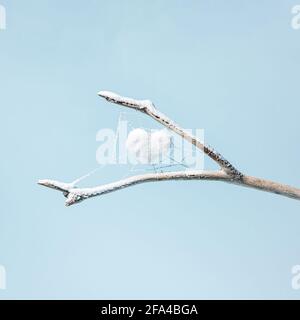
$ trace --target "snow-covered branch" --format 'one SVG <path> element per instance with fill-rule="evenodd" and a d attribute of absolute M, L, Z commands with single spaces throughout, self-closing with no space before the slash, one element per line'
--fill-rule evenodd
<path fill-rule="evenodd" d="M 169 129 L 178 134 L 184 139 L 191 143 L 201 150 L 212 159 L 219 164 L 220 167 L 226 172 L 231 175 L 236 179 L 240 179 L 242 177 L 242 173 L 237 170 L 234 166 L 219 153 L 209 146 L 204 144 L 204 142 L 200 141 L 196 137 L 186 130 L 185 130 L 165 115 L 155 108 L 154 104 L 148 100 L 138 100 L 121 96 L 115 93 L 107 91 L 100 91 L 98 94 L 99 96 L 104 98 L 108 101 L 117 104 L 132 108 L 139 111 L 145 113 Z"/>
<path fill-rule="evenodd" d="M 244 175 L 241 179 L 238 180 L 229 175 L 225 172 L 221 170 L 217 171 L 209 171 L 188 170 L 184 171 L 179 171 L 159 173 L 151 173 L 134 176 L 111 183 L 89 188 L 77 188 L 70 184 L 52 180 L 39 180 L 39 184 L 62 192 L 67 199 L 65 203 L 68 206 L 75 204 L 89 198 L 112 192 L 138 184 L 149 182 L 154 182 L 174 180 L 201 180 L 220 181 L 261 190 L 300 200 L 300 189 L 267 180 L 257 178 Z"/>
<path fill-rule="evenodd" d="M 295 199 L 300 200 L 300 189 L 283 184 L 259 178 L 248 176 L 243 174 L 238 170 L 227 160 L 212 148 L 206 145 L 156 109 L 153 103 L 148 100 L 136 100 L 131 98 L 123 97 L 108 91 L 101 91 L 97 94 L 108 101 L 140 111 L 148 115 L 169 129 L 173 131 L 200 149 L 207 155 L 220 165 L 221 170 L 215 171 L 207 171 L 191 170 L 156 173 L 151 173 L 134 176 L 111 183 L 89 188 L 77 188 L 76 183 L 82 179 L 80 178 L 71 183 L 66 183 L 47 179 L 37 181 L 40 185 L 60 191 L 66 198 L 66 205 L 69 206 L 77 203 L 89 198 L 112 192 L 138 184 L 149 182 L 153 182 L 175 180 L 201 180 L 220 181 L 273 193 Z"/>

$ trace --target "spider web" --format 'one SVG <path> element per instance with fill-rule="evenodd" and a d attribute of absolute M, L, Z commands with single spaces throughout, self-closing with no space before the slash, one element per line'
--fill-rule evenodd
<path fill-rule="evenodd" d="M 178 158 L 178 156 L 182 150 L 182 145 L 178 145 L 173 137 L 176 136 L 172 131 L 167 128 L 162 128 L 169 133 L 171 137 L 170 149 L 167 155 L 165 155 L 165 159 L 160 159 L 158 163 L 152 164 L 151 163 L 145 164 L 138 163 L 134 164 L 128 163 L 126 165 L 122 164 L 114 164 L 114 166 L 122 167 L 123 171 L 119 176 L 122 180 L 130 176 L 134 173 L 160 173 L 179 170 L 186 170 L 194 167 L 185 162 L 185 157 L 194 152 L 193 148 Z M 128 130 L 127 135 L 133 130 L 138 129 L 144 129 L 149 135 L 154 130 L 162 130 L 161 126 L 153 127 L 153 121 L 151 121 L 152 126 L 147 126 L 147 119 L 141 119 L 140 115 L 137 117 L 133 117 L 137 114 L 134 112 L 127 112 L 121 111 L 119 113 L 116 128 L 116 132 L 114 142 L 114 148 L 119 151 L 118 143 L 120 143 L 119 138 L 120 125 L 122 121 L 126 121 Z M 103 179 L 103 171 L 107 171 L 107 167 L 111 164 L 98 164 L 100 165 L 87 173 L 76 179 L 71 183 L 75 186 L 81 182 L 101 171 L 101 176 Z M 175 154 L 177 154 L 177 158 L 175 160 Z M 114 172 L 118 171 L 115 167 Z"/>

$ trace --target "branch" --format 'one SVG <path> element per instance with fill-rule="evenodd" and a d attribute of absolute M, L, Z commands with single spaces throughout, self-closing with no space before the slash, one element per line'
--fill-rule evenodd
<path fill-rule="evenodd" d="M 190 133 L 182 128 L 181 127 L 155 108 L 154 104 L 149 100 L 136 100 L 131 98 L 123 97 L 111 92 L 107 91 L 101 91 L 97 94 L 104 98 L 108 101 L 117 104 L 125 106 L 136 110 L 145 113 L 169 129 L 178 134 L 183 138 L 194 145 L 201 150 L 213 160 L 226 172 L 231 175 L 236 179 L 240 179 L 242 177 L 242 173 L 237 170 L 234 166 L 219 153 L 209 146 L 200 141 L 194 136 Z"/>
<path fill-rule="evenodd" d="M 279 183 L 254 177 L 244 175 L 239 171 L 227 160 L 220 154 L 212 148 L 206 145 L 201 141 L 175 123 L 166 116 L 157 110 L 152 102 L 148 100 L 137 100 L 120 96 L 114 93 L 106 91 L 102 91 L 97 94 L 108 101 L 140 111 L 148 115 L 169 129 L 180 135 L 183 138 L 197 147 L 217 163 L 218 163 L 222 170 L 218 171 L 202 171 L 192 170 L 158 173 L 152 173 L 135 176 L 111 183 L 90 188 L 78 188 L 74 185 L 82 179 L 78 179 L 71 183 L 66 183 L 48 179 L 37 181 L 40 185 L 60 191 L 67 198 L 65 204 L 68 206 L 78 203 L 86 199 L 112 192 L 138 184 L 149 182 L 153 182 L 175 180 L 201 180 L 220 181 L 260 190 L 281 195 L 287 197 L 300 200 L 300 189 Z"/>
<path fill-rule="evenodd" d="M 53 180 L 40 180 L 38 184 L 63 192 L 66 198 L 65 206 L 69 206 L 75 204 L 92 197 L 98 196 L 139 184 L 149 182 L 154 182 L 174 180 L 198 180 L 221 181 L 242 186 L 256 189 L 281 195 L 283 196 L 300 200 L 300 189 L 271 181 L 244 175 L 241 179 L 237 180 L 223 171 L 205 171 L 201 172 L 196 170 L 189 170 L 185 171 L 180 171 L 160 173 L 152 173 L 135 176 L 111 183 L 91 188 L 75 188 L 72 184 L 64 183 Z"/>

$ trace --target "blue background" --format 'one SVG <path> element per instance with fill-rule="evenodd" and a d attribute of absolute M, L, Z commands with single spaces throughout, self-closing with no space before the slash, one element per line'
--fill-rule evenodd
<path fill-rule="evenodd" d="M 100 128 L 115 128 L 121 108 L 107 103 L 95 94 L 100 90 L 110 90 L 128 96 L 153 100 L 160 110 L 187 128 L 205 128 L 205 140 L 246 173 L 300 186 L 299 118 L 300 30 L 291 29 L 291 8 L 298 2 L 288 0 L 174 1 L 66 1 L 1 0 L 7 11 L 7 30 L 0 31 L 1 179 L 0 241 L 0 262 L 7 270 L 7 290 L 0 292 L 0 298 L 88 298 L 92 299 L 111 298 L 285 298 L 300 299 L 300 292 L 291 288 L 291 266 L 300 263 L 300 202 L 279 196 L 220 183 L 206 182 L 173 182 L 146 184 L 92 199 L 66 209 L 62 194 L 36 185 L 38 179 L 51 178 L 63 181 L 71 181 L 97 166 L 95 155 L 98 146 L 95 137 Z M 82 184 L 91 186 L 120 177 L 119 167 L 101 170 Z M 135 126 L 146 125 L 147 119 L 140 113 Z M 216 167 L 208 159 L 204 165 L 208 170 Z"/>

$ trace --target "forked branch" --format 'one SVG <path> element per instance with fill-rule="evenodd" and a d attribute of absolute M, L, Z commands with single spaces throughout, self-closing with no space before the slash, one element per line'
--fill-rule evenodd
<path fill-rule="evenodd" d="M 145 113 L 166 127 L 179 135 L 184 139 L 191 143 L 201 150 L 212 159 L 219 164 L 220 167 L 226 172 L 234 177 L 234 178 L 239 179 L 242 175 L 234 166 L 219 153 L 209 146 L 200 141 L 194 136 L 190 133 L 182 128 L 177 124 L 165 115 L 156 109 L 153 103 L 149 100 L 136 100 L 131 98 L 123 97 L 111 92 L 107 91 L 101 91 L 97 94 L 104 98 L 108 101 L 117 104 L 125 106 L 136 110 Z"/>
<path fill-rule="evenodd" d="M 65 203 L 67 207 L 89 198 L 112 192 L 138 184 L 142 183 L 175 180 L 204 180 L 221 181 L 242 186 L 256 189 L 277 194 L 294 199 L 300 200 L 300 189 L 279 183 L 254 177 L 244 175 L 238 170 L 226 159 L 212 148 L 206 145 L 156 109 L 153 103 L 148 100 L 137 100 L 120 96 L 114 93 L 106 91 L 101 91 L 97 94 L 108 101 L 140 111 L 148 115 L 169 129 L 180 135 L 183 138 L 194 145 L 201 150 L 218 164 L 221 170 L 217 171 L 204 171 L 192 170 L 157 173 L 152 173 L 134 176 L 115 182 L 90 188 L 77 188 L 74 183 L 65 183 L 47 179 L 38 181 L 39 184 L 62 192 L 67 199 Z"/>

